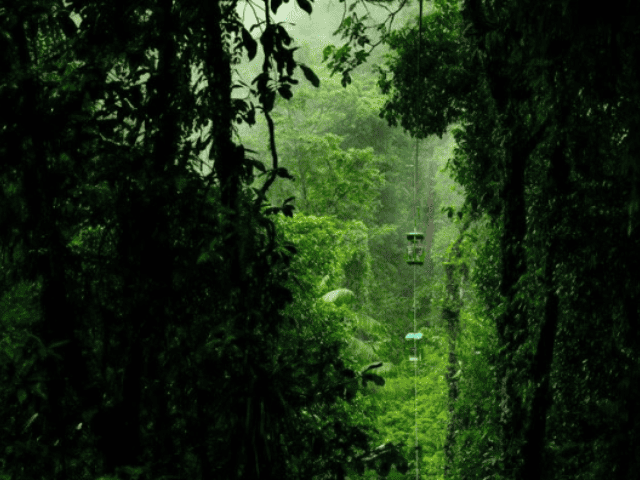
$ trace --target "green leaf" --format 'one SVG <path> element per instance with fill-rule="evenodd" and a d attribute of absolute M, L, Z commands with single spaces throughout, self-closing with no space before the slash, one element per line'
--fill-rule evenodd
<path fill-rule="evenodd" d="M 280 24 L 276 24 L 275 29 L 275 35 L 278 45 L 283 44 L 288 46 L 292 43 L 292 39 L 286 29 Z M 288 53 L 294 52 L 298 47 L 286 51 Z"/>
<path fill-rule="evenodd" d="M 260 98 L 261 100 L 263 105 L 263 109 L 268 112 L 270 112 L 273 108 L 273 107 L 275 100 L 275 93 L 270 91 L 266 93 Z"/>
<path fill-rule="evenodd" d="M 336 289 L 324 295 L 322 298 L 325 302 L 333 303 L 338 306 L 345 304 L 352 303 L 355 299 L 355 294 L 351 290 L 347 289 Z"/>
<path fill-rule="evenodd" d="M 286 217 L 292 218 L 293 216 L 293 210 L 296 208 L 292 205 L 284 205 L 281 209 L 283 213 Z"/>
<path fill-rule="evenodd" d="M 334 52 L 336 49 L 337 48 L 333 45 L 327 45 L 323 50 L 323 62 L 327 60 Z"/>
<path fill-rule="evenodd" d="M 370 381 L 374 382 L 376 385 L 380 386 L 384 386 L 385 384 L 385 380 L 384 378 L 380 376 L 375 374 L 366 373 L 362 375 L 362 384 L 366 387 L 367 382 Z"/>
<path fill-rule="evenodd" d="M 330 277 L 329 275 L 325 275 L 321 281 L 319 288 L 322 290 L 326 287 L 326 283 L 329 281 Z"/>
<path fill-rule="evenodd" d="M 301 9 L 308 13 L 310 15 L 312 12 L 312 8 L 311 3 L 307 0 L 297 0 L 297 2 Z"/>
<path fill-rule="evenodd" d="M 350 74 L 347 72 L 343 72 L 343 77 L 341 81 L 342 86 L 345 88 L 350 84 L 352 80 Z"/>
<path fill-rule="evenodd" d="M 17 392 L 18 399 L 21 404 L 26 400 L 27 395 L 24 389 L 19 389 Z"/>
<path fill-rule="evenodd" d="M 313 71 L 307 66 L 303 64 L 299 64 L 299 66 L 303 71 L 303 73 L 305 77 L 314 87 L 318 88 L 320 84 L 320 80 L 319 79 Z"/>
<path fill-rule="evenodd" d="M 379 362 L 372 364 L 367 367 L 363 372 L 363 373 L 368 371 L 372 369 L 380 368 L 383 364 L 383 362 Z"/>
<path fill-rule="evenodd" d="M 37 383 L 35 383 L 35 384 L 31 390 L 31 391 L 39 397 L 45 400 L 47 400 L 47 395 L 43 392 L 42 388 L 42 384 L 45 380 L 41 378 L 39 378 Z"/>
<path fill-rule="evenodd" d="M 265 56 L 265 58 L 269 58 L 273 55 L 274 39 L 274 31 L 273 26 L 269 26 L 271 27 L 265 29 L 260 38 L 260 42 L 262 43 Z M 268 74 L 263 72 L 263 76 L 264 75 L 268 77 Z"/>
<path fill-rule="evenodd" d="M 242 30 L 242 36 L 243 44 L 247 50 L 250 62 L 256 56 L 257 50 L 257 42 L 253 38 L 247 29 L 243 27 Z"/>
<path fill-rule="evenodd" d="M 282 85 L 282 86 L 278 88 L 278 90 L 281 96 L 287 100 L 291 99 L 293 95 L 291 91 L 291 86 L 289 85 Z"/>
<path fill-rule="evenodd" d="M 276 170 L 276 174 L 281 178 L 285 178 L 293 180 L 293 178 L 286 168 L 282 167 L 280 167 Z M 292 200 L 295 197 L 291 197 Z"/>

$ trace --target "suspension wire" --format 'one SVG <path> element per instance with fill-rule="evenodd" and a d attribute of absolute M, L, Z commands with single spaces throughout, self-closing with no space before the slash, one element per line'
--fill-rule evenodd
<path fill-rule="evenodd" d="M 416 470 L 415 479 L 419 480 L 419 454 L 418 431 L 417 396 L 418 358 L 417 339 L 414 333 L 414 353 L 415 357 L 414 366 L 414 404 L 415 426 L 415 456 Z M 417 195 L 418 181 L 419 134 L 417 132 L 416 137 L 416 149 L 414 167 L 414 232 L 418 232 L 417 228 L 418 218 L 420 214 Z M 423 5 L 423 1 L 419 0 L 419 28 L 417 65 L 416 88 L 418 94 L 420 91 L 420 71 L 421 49 L 422 27 Z M 417 313 L 416 270 L 417 264 L 413 264 L 413 315 L 414 325 L 413 332 L 417 334 Z M 417 95 L 418 101 L 418 113 L 416 126 L 419 125 L 422 101 L 421 103 L 419 94 Z"/>
<path fill-rule="evenodd" d="M 416 480 L 419 480 L 419 458 L 418 435 L 417 399 L 417 366 L 418 362 L 417 339 L 414 334 L 414 353 L 415 357 L 414 366 L 414 403 L 415 425 L 415 450 L 416 472 Z M 413 331 L 417 333 L 416 320 L 416 265 L 413 265 L 413 276 L 414 284 L 413 293 L 414 327 Z"/>

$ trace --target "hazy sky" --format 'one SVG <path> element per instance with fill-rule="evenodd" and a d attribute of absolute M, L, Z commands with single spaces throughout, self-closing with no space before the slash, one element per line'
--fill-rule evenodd
<path fill-rule="evenodd" d="M 281 5 L 275 15 L 271 14 L 271 22 L 286 22 L 285 27 L 298 46 L 308 46 L 313 57 L 310 64 L 320 61 L 323 49 L 329 44 L 340 46 L 345 42 L 338 36 L 333 37 L 333 33 L 339 27 L 345 7 L 352 4 L 354 0 L 346 0 L 342 4 L 336 0 L 317 0 L 312 3 L 313 12 L 309 15 L 299 7 L 295 0 L 290 0 Z M 255 39 L 259 38 L 263 27 L 251 31 L 250 28 L 257 23 L 255 12 L 258 16 L 260 21 L 264 21 L 264 5 L 261 1 L 253 2 L 253 8 L 245 1 L 240 1 L 237 6 L 237 12 L 246 27 Z M 257 56 L 250 63 L 245 53 L 244 61 L 236 67 L 239 74 L 246 83 L 250 84 L 253 79 L 262 70 L 263 54 L 260 44 Z M 407 16 L 418 14 L 418 3 L 414 0 L 412 5 L 408 6 L 395 18 L 393 29 L 399 28 Z M 370 15 L 376 23 L 381 23 L 389 16 L 385 9 L 369 4 L 368 9 Z M 248 126 L 244 124 L 235 126 L 241 138 L 247 132 Z M 300 69 L 296 69 L 294 76 L 303 84 L 308 83 L 301 73 Z M 232 94 L 235 98 L 246 96 L 247 90 L 237 89 Z M 360 6 L 354 10 L 361 18 L 367 11 Z M 206 134 L 210 127 L 206 127 L 201 133 L 194 132 L 191 138 Z M 400 3 L 395 0 L 388 8 L 395 11 Z M 192 69 L 192 77 L 195 84 L 197 69 L 194 65 Z M 73 20 L 79 25 L 81 20 L 77 15 L 72 15 Z M 264 122 L 262 115 L 257 115 L 257 122 Z M 139 80 L 144 83 L 148 77 L 148 73 Z M 425 1 L 425 10 L 431 3 Z M 204 159 L 208 155 L 208 151 L 203 154 Z M 209 173 L 207 168 L 203 173 Z"/>

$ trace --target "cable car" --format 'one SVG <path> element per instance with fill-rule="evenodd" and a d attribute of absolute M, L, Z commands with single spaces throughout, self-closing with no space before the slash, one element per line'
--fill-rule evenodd
<path fill-rule="evenodd" d="M 419 361 L 422 357 L 422 346 L 418 346 L 416 342 L 415 347 L 413 346 L 408 347 L 412 353 L 412 354 L 409 358 L 410 361 Z M 412 340 L 410 339 L 420 340 L 424 335 L 420 332 L 416 333 L 410 333 L 405 336 L 405 340 Z"/>
<path fill-rule="evenodd" d="M 412 265 L 423 265 L 426 255 L 426 250 L 423 243 L 425 236 L 420 232 L 411 232 L 407 234 L 407 239 L 408 241 L 406 258 L 407 264 Z"/>

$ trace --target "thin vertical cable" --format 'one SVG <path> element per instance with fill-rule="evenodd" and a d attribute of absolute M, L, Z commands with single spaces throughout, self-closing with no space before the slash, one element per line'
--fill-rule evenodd
<path fill-rule="evenodd" d="M 416 473 L 416 480 L 419 480 L 419 455 L 418 432 L 417 397 L 417 388 L 418 360 L 417 339 L 414 334 L 414 353 L 415 357 L 414 368 L 414 404 L 415 426 L 415 451 Z M 416 96 L 418 99 L 418 113 L 416 121 L 416 129 L 419 127 L 421 108 L 420 94 L 420 69 L 422 28 L 423 2 L 420 0 L 419 5 L 419 25 L 417 66 L 416 87 Z M 418 231 L 417 226 L 419 214 L 418 197 L 417 193 L 418 185 L 418 168 L 419 146 L 419 133 L 417 130 L 416 135 L 416 154 L 414 165 L 414 232 Z M 414 327 L 413 332 L 417 333 L 417 309 L 416 286 L 416 263 L 413 266 L 413 313 Z"/>
<path fill-rule="evenodd" d="M 417 368 L 418 362 L 417 339 L 415 334 L 414 337 L 414 353 L 415 357 L 414 366 L 414 403 L 415 425 L 415 447 L 416 469 L 416 480 L 419 480 L 419 464 L 418 433 L 417 403 Z M 413 279 L 414 283 L 413 290 L 413 299 L 414 327 L 413 332 L 417 332 L 416 305 L 416 265 L 413 265 Z"/>

